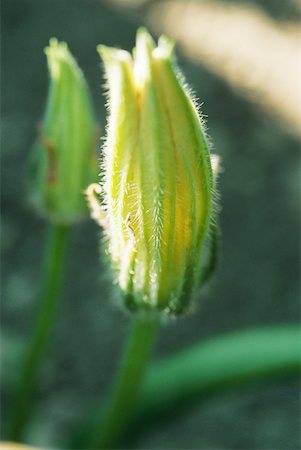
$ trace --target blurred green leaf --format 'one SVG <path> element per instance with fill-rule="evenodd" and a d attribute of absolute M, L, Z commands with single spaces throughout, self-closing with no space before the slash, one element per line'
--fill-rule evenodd
<path fill-rule="evenodd" d="M 151 424 L 162 423 L 162 420 L 196 403 L 205 397 L 218 391 L 255 380 L 263 380 L 274 377 L 297 376 L 300 370 L 301 362 L 301 331 L 298 325 L 284 325 L 240 331 L 223 336 L 216 337 L 187 349 L 154 364 L 147 373 L 135 416 L 126 439 L 131 438 Z M 89 436 L 95 425 L 100 422 L 103 411 L 104 401 L 100 407 L 88 418 L 79 430 L 73 441 L 71 448 L 81 448 L 89 442 Z"/>

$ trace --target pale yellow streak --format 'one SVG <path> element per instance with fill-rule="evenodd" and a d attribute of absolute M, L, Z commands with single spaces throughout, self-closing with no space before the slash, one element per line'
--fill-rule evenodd
<path fill-rule="evenodd" d="M 0 442 L 0 450 L 42 450 L 37 447 L 32 447 L 17 443 L 9 442 Z"/>
<path fill-rule="evenodd" d="M 195 61 L 204 65 L 241 91 L 245 95 L 255 101 L 279 119 L 294 133 L 301 134 L 301 29 L 297 24 L 276 22 L 255 6 L 234 4 L 227 4 L 223 2 L 203 0 L 194 1 L 180 0 L 173 0 L 151 5 L 148 14 L 148 21 L 152 28 L 159 34 L 163 32 L 174 38 L 177 42 L 178 48 Z"/>

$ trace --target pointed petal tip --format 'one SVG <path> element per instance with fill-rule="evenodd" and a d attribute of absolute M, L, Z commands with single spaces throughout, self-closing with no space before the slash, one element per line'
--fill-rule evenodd
<path fill-rule="evenodd" d="M 44 53 L 45 53 L 47 57 L 59 59 L 60 58 L 66 58 L 71 57 L 71 56 L 67 43 L 63 41 L 60 42 L 57 38 L 53 37 L 49 39 L 49 44 L 48 46 L 44 48 Z"/>
<path fill-rule="evenodd" d="M 136 34 L 136 39 L 146 38 L 150 38 L 152 39 L 149 32 L 148 31 L 146 27 L 142 26 L 138 28 Z"/>
<path fill-rule="evenodd" d="M 118 49 L 119 48 L 110 47 L 100 44 L 97 47 L 97 51 L 104 62 L 105 63 L 109 63 L 127 61 L 131 60 L 131 56 L 127 51 Z"/>
<path fill-rule="evenodd" d="M 145 27 L 139 27 L 136 34 L 136 47 L 140 47 L 141 46 L 151 49 L 155 48 L 155 43 L 152 37 L 148 31 Z"/>
<path fill-rule="evenodd" d="M 161 35 L 158 42 L 158 47 L 156 48 L 154 52 L 154 56 L 163 59 L 172 59 L 174 55 L 175 43 L 175 41 L 167 36 L 165 35 Z"/>
<path fill-rule="evenodd" d="M 171 54 L 173 53 L 175 46 L 175 41 L 171 38 L 165 35 L 161 35 L 158 42 L 158 46 Z"/>

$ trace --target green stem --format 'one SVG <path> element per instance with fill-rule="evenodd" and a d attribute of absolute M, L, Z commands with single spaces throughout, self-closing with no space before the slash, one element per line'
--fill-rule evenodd
<path fill-rule="evenodd" d="M 118 439 L 124 431 L 130 420 L 135 405 L 135 401 L 139 393 L 139 389 L 142 382 L 144 371 L 149 358 L 158 324 L 158 320 L 137 316 L 134 321 L 126 352 L 124 356 L 116 383 L 109 403 L 103 419 L 100 433 L 97 431 L 93 442 L 95 442 L 93 448 L 107 449 L 113 448 Z"/>
<path fill-rule="evenodd" d="M 190 406 L 215 393 L 256 380 L 263 380 L 289 376 L 298 377 L 301 363 L 301 341 L 300 326 L 292 324 L 238 331 L 213 338 L 184 350 L 155 363 L 147 370 L 132 420 L 123 444 L 128 444 L 148 427 L 154 427 L 177 414 L 187 410 Z M 71 443 L 71 449 L 83 449 L 88 441 L 92 431 L 101 420 L 103 405 L 100 405 L 89 414 L 86 414 L 85 421 L 78 427 L 77 432 Z"/>
<path fill-rule="evenodd" d="M 40 366 L 51 329 L 55 315 L 61 281 L 66 246 L 69 227 L 58 225 L 54 225 L 51 230 L 49 239 L 44 282 L 40 307 L 35 330 L 31 340 L 21 373 L 19 385 L 17 389 L 16 400 L 12 414 L 12 425 L 11 438 L 16 441 L 20 441 L 23 436 L 25 428 L 30 416 L 32 395 L 34 391 L 38 376 Z"/>
<path fill-rule="evenodd" d="M 154 426 L 155 422 L 161 424 L 163 419 L 185 410 L 186 407 L 198 402 L 203 398 L 216 392 L 251 381 L 269 379 L 273 377 L 283 377 L 300 374 L 301 360 L 301 334 L 299 325 L 282 325 L 271 327 L 242 331 L 214 338 L 171 356 L 151 366 L 146 375 L 135 416 L 131 426 L 129 436 L 142 432 L 145 426 Z"/>

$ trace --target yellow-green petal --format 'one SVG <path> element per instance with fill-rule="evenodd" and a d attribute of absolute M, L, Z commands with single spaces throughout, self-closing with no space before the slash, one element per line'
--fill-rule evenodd
<path fill-rule="evenodd" d="M 109 114 L 107 140 L 104 149 L 103 171 L 105 176 L 103 187 L 105 200 L 104 206 L 109 225 L 105 230 L 108 238 L 108 245 L 118 280 L 128 306 L 139 311 L 144 309 L 176 314 L 186 310 L 200 274 L 201 253 L 212 212 L 212 192 L 213 188 L 210 156 L 203 127 L 195 106 L 183 85 L 174 64 L 174 43 L 166 37 L 160 37 L 158 47 L 145 29 L 139 29 L 133 56 L 123 50 L 100 48 L 108 80 L 109 94 Z"/>

